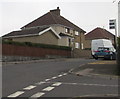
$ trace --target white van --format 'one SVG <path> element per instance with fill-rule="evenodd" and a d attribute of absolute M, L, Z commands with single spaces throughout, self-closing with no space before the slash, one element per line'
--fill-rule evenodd
<path fill-rule="evenodd" d="M 95 53 L 98 49 L 98 48 L 102 47 L 106 48 L 110 48 L 112 52 L 116 52 L 115 48 L 113 47 L 115 46 L 113 46 L 111 41 L 106 39 L 94 39 L 96 40 L 92 40 L 91 45 L 91 53 L 94 58 Z"/>

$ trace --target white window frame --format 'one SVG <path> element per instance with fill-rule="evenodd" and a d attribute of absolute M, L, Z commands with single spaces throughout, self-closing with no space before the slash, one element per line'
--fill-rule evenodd
<path fill-rule="evenodd" d="M 70 33 L 70 29 L 69 28 L 65 28 L 65 32 L 68 33 Z"/>
<path fill-rule="evenodd" d="M 75 31 L 75 35 L 78 36 L 79 34 L 79 32 L 77 31 Z"/>
<path fill-rule="evenodd" d="M 81 49 L 84 49 L 84 45 L 85 44 L 81 43 Z"/>
<path fill-rule="evenodd" d="M 80 47 L 80 43 L 76 42 L 75 43 L 75 48 L 79 49 Z"/>

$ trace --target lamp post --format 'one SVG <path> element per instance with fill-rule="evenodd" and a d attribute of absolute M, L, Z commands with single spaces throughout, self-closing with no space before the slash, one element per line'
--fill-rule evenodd
<path fill-rule="evenodd" d="M 117 63 L 118 71 L 118 75 L 120 75 L 120 0 L 118 3 L 118 33 L 119 39 L 118 37 L 118 42 L 117 51 L 118 49 L 117 56 Z"/>
<path fill-rule="evenodd" d="M 120 0 L 118 3 L 118 35 L 120 38 Z"/>

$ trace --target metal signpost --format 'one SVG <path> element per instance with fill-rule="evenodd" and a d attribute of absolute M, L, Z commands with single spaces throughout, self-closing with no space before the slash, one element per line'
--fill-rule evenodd
<path fill-rule="evenodd" d="M 118 48 L 117 61 L 118 71 L 118 75 L 120 75 L 120 0 L 118 3 L 118 35 L 119 37 L 118 42 L 119 40 L 118 44 Z"/>
<path fill-rule="evenodd" d="M 118 35 L 120 38 L 120 0 L 118 3 Z"/>
<path fill-rule="evenodd" d="M 109 28 L 111 29 L 115 29 L 115 46 L 117 49 L 117 30 L 116 19 L 111 19 L 113 20 L 109 20 Z"/>

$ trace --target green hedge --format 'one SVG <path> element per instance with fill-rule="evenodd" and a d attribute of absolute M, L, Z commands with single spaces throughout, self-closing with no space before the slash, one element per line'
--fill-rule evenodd
<path fill-rule="evenodd" d="M 66 50 L 71 51 L 71 47 L 63 46 L 54 45 L 42 44 L 38 43 L 24 42 L 18 42 L 7 40 L 2 40 L 2 44 L 10 44 L 15 45 L 26 46 L 33 47 L 44 48 L 57 49 L 62 50 Z"/>

